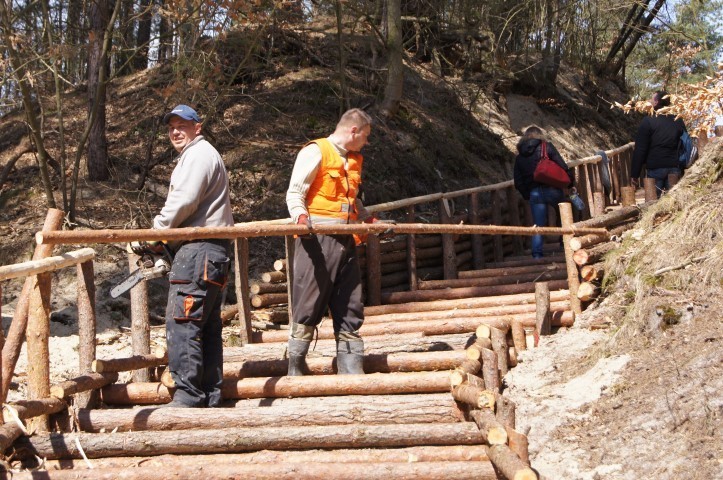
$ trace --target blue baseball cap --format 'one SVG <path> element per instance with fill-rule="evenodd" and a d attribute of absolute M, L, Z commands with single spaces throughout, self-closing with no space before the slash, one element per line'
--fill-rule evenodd
<path fill-rule="evenodd" d="M 187 120 L 193 121 L 197 123 L 202 123 L 196 111 L 192 108 L 184 104 L 180 104 L 173 108 L 173 110 L 163 116 L 163 124 L 167 124 L 172 116 L 177 116 L 182 119 Z"/>

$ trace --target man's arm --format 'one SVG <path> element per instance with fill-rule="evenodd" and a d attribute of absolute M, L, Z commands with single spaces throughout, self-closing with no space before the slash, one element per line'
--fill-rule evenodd
<path fill-rule="evenodd" d="M 295 223 L 299 223 L 302 219 L 304 224 L 308 218 L 308 213 L 306 205 L 306 197 L 313 181 L 316 176 L 321 165 L 321 151 L 317 145 L 313 143 L 303 148 L 298 154 L 293 169 L 288 190 L 286 196 L 287 205 L 291 219 Z"/>
<path fill-rule="evenodd" d="M 635 144 L 633 157 L 631 165 L 631 178 L 638 179 L 640 176 L 643 166 L 646 162 L 650 145 L 650 117 L 646 117 L 641 123 L 635 138 Z"/>

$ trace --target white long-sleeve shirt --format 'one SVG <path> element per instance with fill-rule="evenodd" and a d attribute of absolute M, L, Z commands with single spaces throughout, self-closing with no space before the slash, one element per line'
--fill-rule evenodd
<path fill-rule="evenodd" d="M 291 219 L 295 224 L 301 214 L 308 215 L 306 198 L 313 182 L 317 175 L 322 162 L 321 150 L 316 143 L 310 143 L 300 150 L 297 156 L 292 173 L 289 187 L 286 196 L 287 205 Z M 310 216 L 312 223 L 346 223 L 345 220 L 327 217 Z M 358 219 L 363 221 L 369 216 L 360 199 L 356 198 L 355 203 Z M 346 150 L 327 138 L 343 160 L 346 168 L 347 162 L 347 150 Z"/>
<path fill-rule="evenodd" d="M 220 154 L 212 145 L 199 135 L 183 149 L 171 176 L 169 191 L 165 204 L 160 213 L 153 219 L 153 229 L 163 229 L 185 227 L 210 227 L 234 225 L 229 193 L 228 176 Z"/>

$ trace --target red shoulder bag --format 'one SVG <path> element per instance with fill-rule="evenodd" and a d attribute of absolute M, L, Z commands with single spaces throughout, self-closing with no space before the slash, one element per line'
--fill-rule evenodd
<path fill-rule="evenodd" d="M 543 141 L 541 145 L 541 157 L 535 169 L 533 176 L 534 181 L 540 183 L 558 188 L 566 188 L 570 183 L 570 179 L 565 169 L 564 169 L 551 159 L 549 157 L 547 153 L 546 142 Z"/>

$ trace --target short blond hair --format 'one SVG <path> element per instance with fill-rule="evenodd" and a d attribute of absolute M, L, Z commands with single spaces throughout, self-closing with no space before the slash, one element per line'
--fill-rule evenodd
<path fill-rule="evenodd" d="M 347 110 L 341 117 L 337 124 L 336 128 L 337 130 L 341 128 L 355 126 L 361 129 L 372 124 L 372 117 L 367 113 L 361 109 L 357 108 L 352 108 L 354 109 Z"/>

